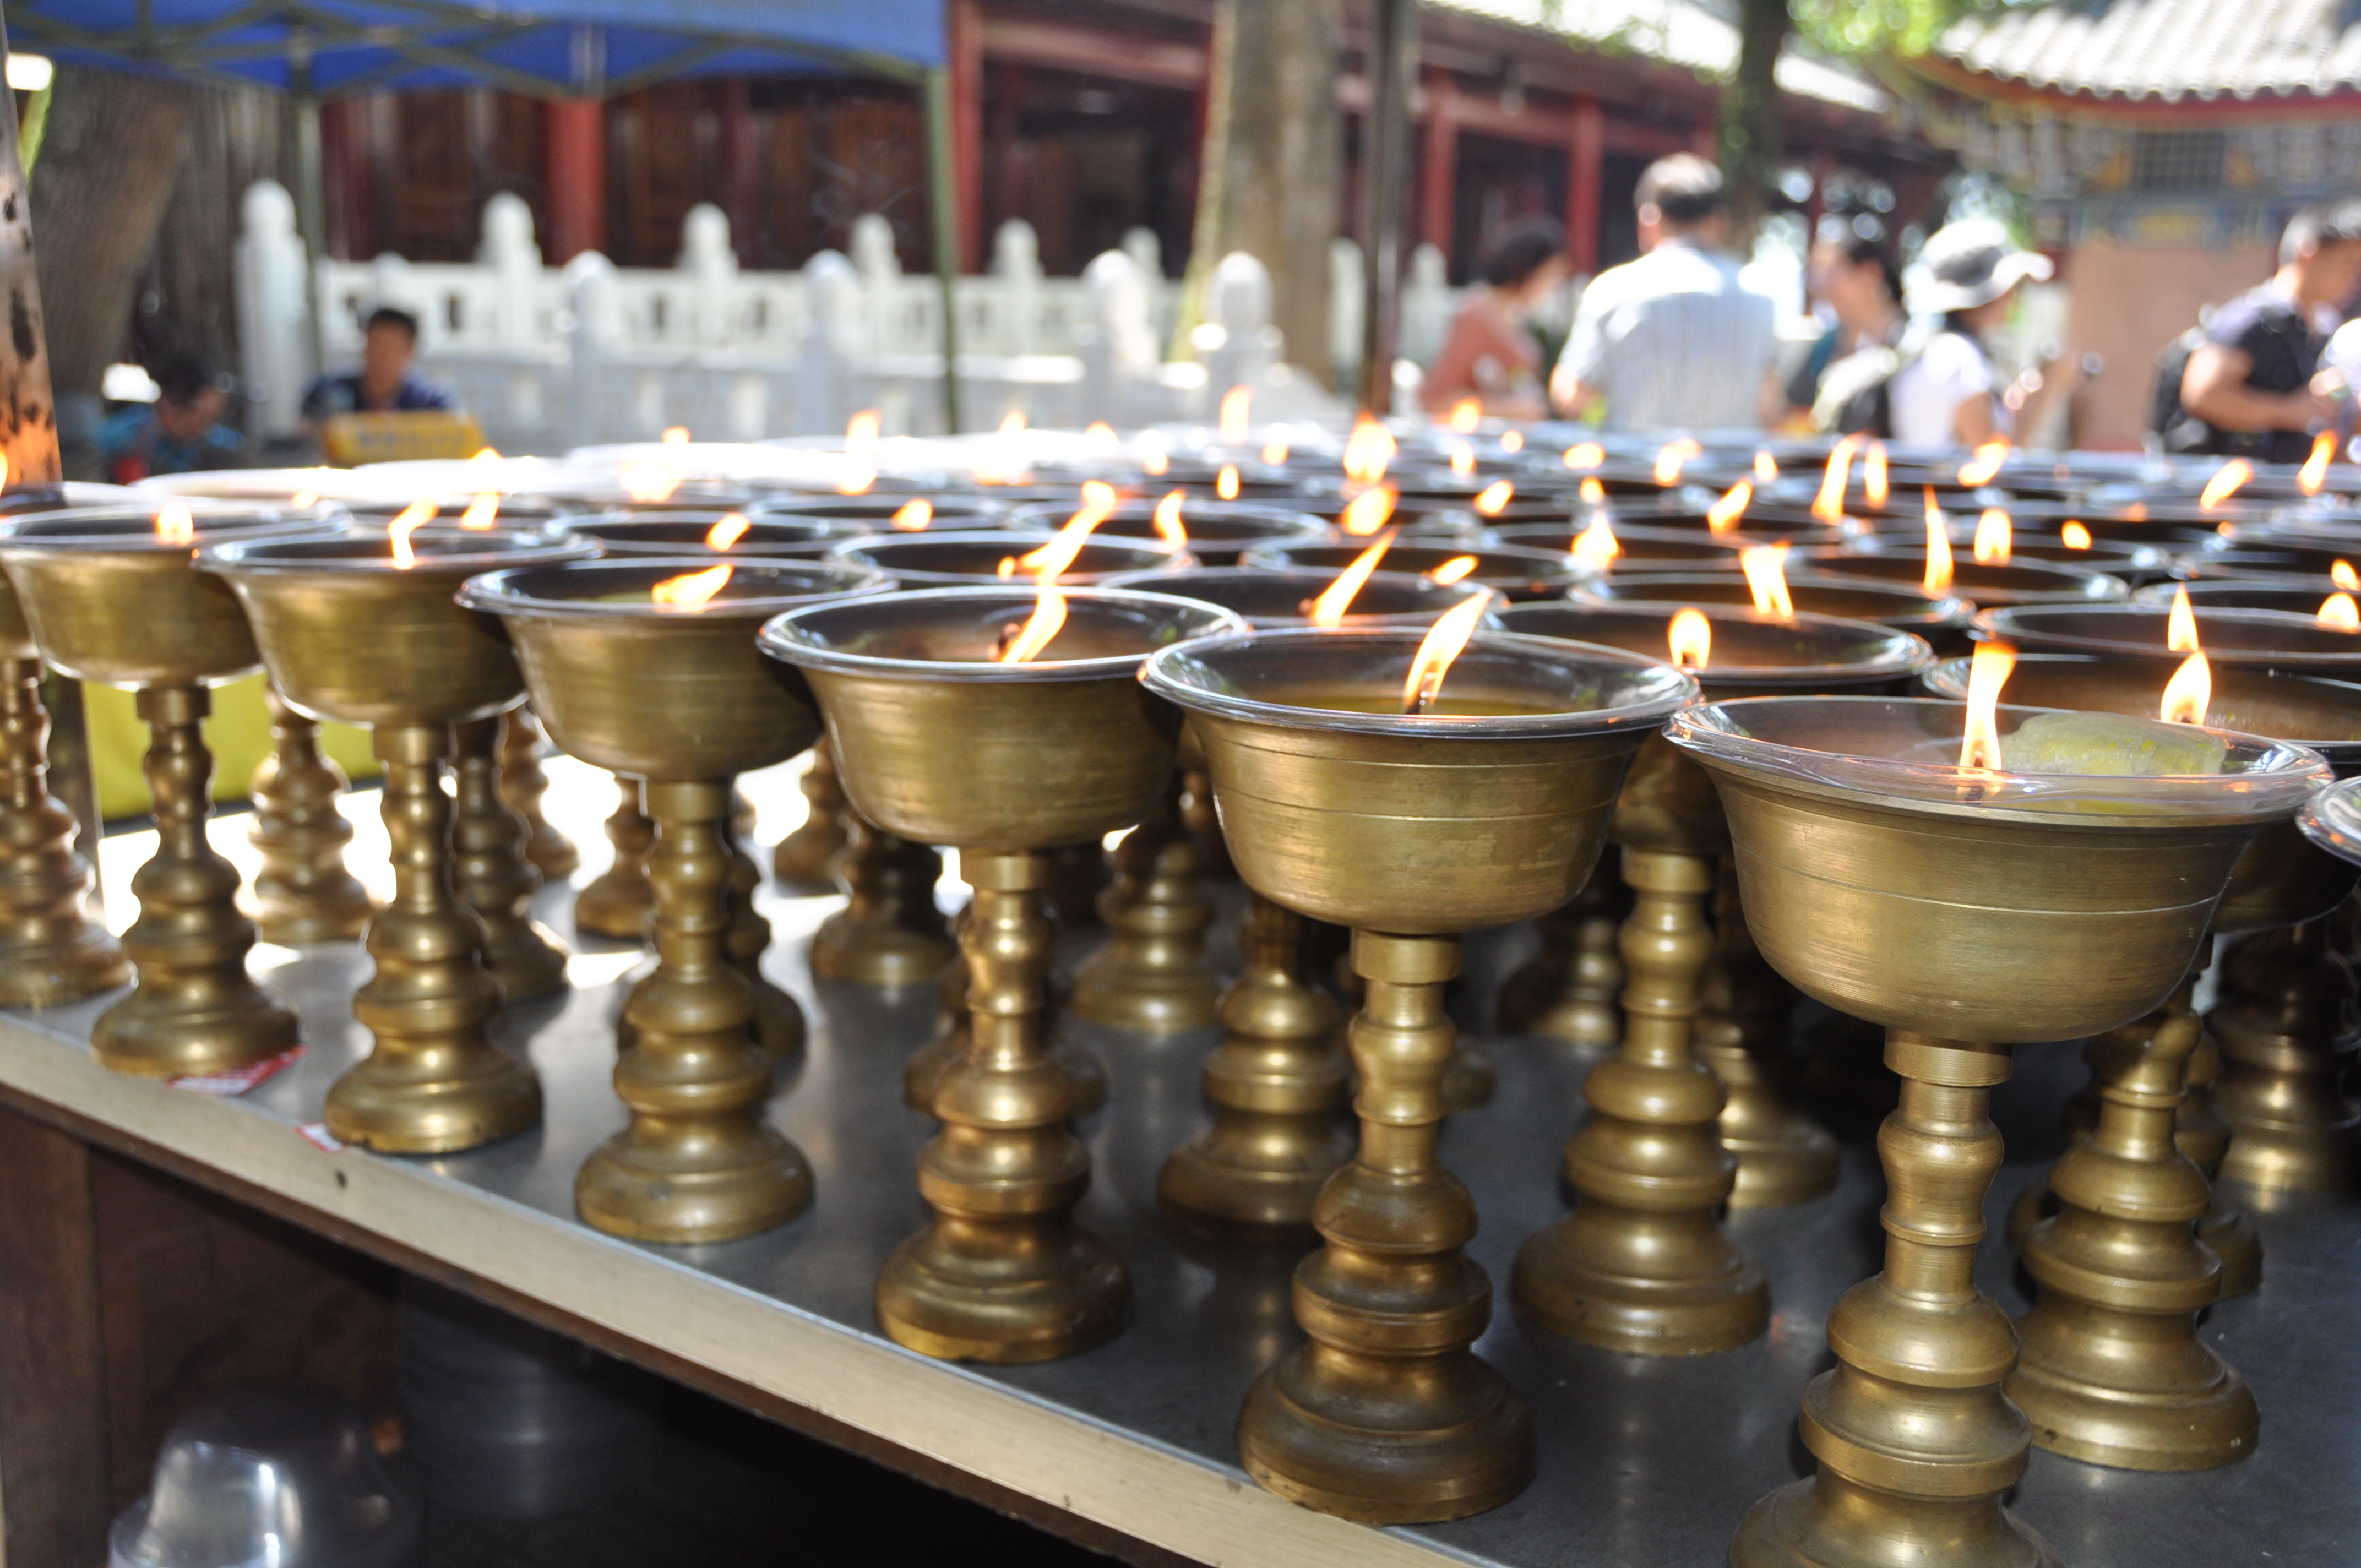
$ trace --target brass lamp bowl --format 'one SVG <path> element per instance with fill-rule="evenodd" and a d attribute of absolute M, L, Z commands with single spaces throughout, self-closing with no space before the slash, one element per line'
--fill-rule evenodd
<path fill-rule="evenodd" d="M 588 559 L 597 546 L 556 533 L 528 530 L 465 531 L 429 525 L 409 537 L 414 565 L 401 569 L 389 532 L 357 529 L 342 534 L 237 542 L 204 551 L 201 564 L 236 594 L 282 696 L 306 717 L 375 726 L 447 724 L 489 717 L 514 705 L 524 690 L 509 640 L 496 619 L 459 606 L 454 596 L 467 577 L 508 567 Z"/>
<path fill-rule="evenodd" d="M 763 652 L 802 670 L 820 700 L 849 796 L 863 817 L 891 833 L 922 843 L 1001 850 L 1047 850 L 1093 839 L 1136 822 L 1162 789 L 1180 718 L 1176 710 L 1142 691 L 1133 678 L 1142 659 L 1162 646 L 1241 626 L 1236 617 L 1208 603 L 1131 590 L 1089 589 L 1065 593 L 1066 622 L 1038 660 L 1019 664 L 995 662 L 1005 637 L 1034 611 L 1033 589 L 967 587 L 910 592 L 794 610 L 772 620 L 759 634 Z"/>
<path fill-rule="evenodd" d="M 522 499 L 540 500 L 566 512 L 590 514 L 608 512 L 709 512 L 747 511 L 756 498 L 752 488 L 737 481 L 710 477 L 683 477 L 658 459 L 651 459 L 645 482 L 634 483 L 629 475 L 612 479 L 559 477 L 515 493 Z"/>
<path fill-rule="evenodd" d="M 456 490 L 441 495 L 420 497 L 415 490 L 404 490 L 386 495 L 354 493 L 337 499 L 358 523 L 384 526 L 409 510 L 423 498 L 434 510 L 429 520 L 449 527 L 461 526 L 464 519 L 478 527 L 489 524 L 516 529 L 548 528 L 575 514 L 568 508 L 545 496 Z"/>
<path fill-rule="evenodd" d="M 2004 505 L 2016 532 L 2046 539 L 2059 534 L 2067 521 L 2081 523 L 2097 543 L 2156 546 L 2173 554 L 2221 547 L 2226 543 L 2211 522 L 2196 522 L 2174 517 L 2151 517 L 2145 508 L 2118 504 L 2093 504 L 2081 501 L 2011 499 Z M 1885 526 L 1899 533 L 1905 520 L 1896 518 Z"/>
<path fill-rule="evenodd" d="M 43 485 L 10 487 L 0 490 L 0 519 L 125 505 L 137 506 L 141 498 L 126 487 L 67 481 Z M 0 576 L 0 658 L 31 660 L 40 656 L 13 586 Z"/>
<path fill-rule="evenodd" d="M 1871 534 L 1871 523 L 1849 515 L 1833 523 L 1801 507 L 1752 504 L 1745 508 L 1737 524 L 1738 531 L 1756 540 L 1833 546 Z M 1668 531 L 1711 534 L 1708 501 L 1693 495 L 1685 499 L 1665 498 L 1653 508 L 1636 507 L 1616 512 L 1615 522 L 1620 533 L 1623 521 Z"/>
<path fill-rule="evenodd" d="M 911 501 L 925 500 L 929 530 L 969 532 L 1000 526 L 1012 510 L 1005 498 L 988 495 L 872 491 L 862 495 L 817 497 L 777 495 L 759 496 L 746 512 L 754 519 L 796 520 L 857 525 L 862 532 L 887 532 L 897 515 L 913 521 Z"/>
<path fill-rule="evenodd" d="M 1955 555 L 1951 587 L 1982 606 L 2116 601 L 2128 598 L 2129 589 L 2122 580 L 2104 572 L 2029 562 L 2004 565 L 1980 563 Z M 1913 554 L 1861 554 L 1837 548 L 1804 551 L 1791 562 L 1791 576 L 1915 585 L 1924 581 L 1925 562 Z"/>
<path fill-rule="evenodd" d="M 1873 622 L 1923 637 L 1940 653 L 1967 647 L 1975 605 L 1955 595 L 1930 596 L 1916 587 L 1810 578 L 1788 583 L 1791 604 L 1803 614 Z M 1631 601 L 1747 607 L 1754 603 L 1752 587 L 1740 571 L 1669 570 L 1643 562 L 1613 573 L 1569 595 L 1570 602 L 1621 603 Z"/>
<path fill-rule="evenodd" d="M 1309 624 L 1309 604 L 1334 582 L 1334 575 L 1301 569 L 1272 570 L 1223 565 L 1169 573 L 1130 574 L 1109 579 L 1104 587 L 1157 592 L 1213 604 L 1237 614 L 1261 630 Z M 1371 575 L 1355 595 L 1342 626 L 1349 630 L 1385 624 L 1430 625 L 1439 615 L 1485 588 L 1473 583 L 1442 584 L 1424 576 L 1379 571 Z"/>
<path fill-rule="evenodd" d="M 1733 532 L 1718 536 L 1704 530 L 1654 525 L 1629 525 L 1618 519 L 1610 521 L 1620 551 L 1613 560 L 1616 570 L 1711 570 L 1726 566 L 1735 571 L 1741 549 L 1779 543 L 1773 536 Z M 1487 532 L 1500 543 L 1529 548 L 1570 551 L 1587 523 L 1577 510 L 1572 521 L 1526 522 L 1494 526 Z"/>
<path fill-rule="evenodd" d="M 2193 550 L 2172 558 L 2172 576 L 2188 580 L 2228 578 L 2286 578 L 2327 584 L 2335 566 L 2341 563 L 2350 567 L 2361 561 L 2361 544 L 2299 543 L 2283 535 L 2243 534 L 2226 548 Z"/>
<path fill-rule="evenodd" d="M 2348 779 L 2318 793 L 2304 807 L 2296 820 L 2305 836 L 2323 850 L 2361 867 L 2361 782 Z"/>
<path fill-rule="evenodd" d="M 1379 565 L 1395 573 L 1430 574 L 1460 558 L 1474 556 L 1477 565 L 1459 580 L 1496 589 L 1513 600 L 1557 598 L 1596 576 L 1573 561 L 1565 551 L 1426 540 L 1395 543 Z M 1333 575 L 1350 565 L 1373 541 L 1364 540 L 1335 544 L 1268 545 L 1247 552 L 1241 564 L 1253 569 L 1303 569 Z"/>
<path fill-rule="evenodd" d="M 1187 538 L 1180 545 L 1205 567 L 1234 566 L 1249 549 L 1273 543 L 1326 543 L 1335 536 L 1335 528 L 1323 519 L 1279 505 L 1190 498 L 1182 503 L 1177 519 Z M 1141 499 L 1122 504 L 1093 529 L 1093 538 L 1159 541 L 1163 536 L 1157 523 L 1161 503 Z M 1008 525 L 1018 530 L 1052 530 L 1064 523 L 1075 510 L 1070 505 L 1024 507 L 1011 515 Z"/>
<path fill-rule="evenodd" d="M 5 563 L 29 630 L 49 664 L 71 677 L 131 687 L 219 685 L 252 674 L 261 662 L 245 616 L 225 585 L 193 568 L 199 551 L 225 541 L 265 539 L 317 531 L 342 517 L 335 509 L 278 509 L 189 502 L 192 532 L 188 537 L 161 538 L 156 512 L 144 507 L 31 514 L 0 525 L 0 562 Z"/>
<path fill-rule="evenodd" d="M 696 555 L 792 559 L 817 558 L 851 541 L 869 537 L 875 530 L 866 522 L 820 517 L 788 517 L 752 512 L 737 514 L 746 521 L 742 530 L 732 530 L 730 543 L 716 551 L 707 542 L 726 513 L 694 512 L 642 514 L 602 514 L 565 519 L 564 532 L 595 542 L 606 554 L 675 557 Z"/>
<path fill-rule="evenodd" d="M 2244 666 L 2333 678 L 2361 676 L 2361 634 L 2323 626 L 2312 616 L 2265 610 L 2197 608 L 2191 600 L 2199 641 L 2212 667 Z M 2131 606 L 2021 605 L 1982 611 L 1974 622 L 1978 637 L 2002 639 L 2022 651 L 2092 653 L 2180 662 L 2169 648 L 2169 610 Z"/>
<path fill-rule="evenodd" d="M 1692 687 L 1664 663 L 1617 650 L 1479 632 L 1452 666 L 1439 700 L 1423 715 L 1402 714 L 1399 684 L 1422 640 L 1415 630 L 1339 633 L 1298 630 L 1258 632 L 1169 650 L 1150 661 L 1142 679 L 1188 710 L 1205 748 L 1232 851 L 1244 880 L 1284 906 L 1330 923 L 1408 935 L 1448 935 L 1531 917 L 1565 902 L 1595 861 L 1618 786 L 1635 750 Z"/>
<path fill-rule="evenodd" d="M 2253 609 L 2275 611 L 2316 619 L 2324 601 L 2333 594 L 2345 591 L 2324 578 L 2315 587 L 2309 578 L 2300 587 L 2271 577 L 2230 577 L 2154 582 L 2136 589 L 2130 602 L 2138 608 L 2169 609 L 2180 593 L 2186 592 L 2194 609 Z"/>
<path fill-rule="evenodd" d="M 2232 665 L 2215 671 L 2205 721 L 2210 727 L 2268 737 L 2320 752 L 2340 779 L 2361 772 L 2361 686 Z M 2224 935 L 2294 925 L 2329 914 L 2351 894 L 2357 873 L 2333 857 L 2310 849 L 2291 821 L 2265 827 L 2239 861 L 2215 916 L 2214 930 Z M 2180 655 L 2165 659 L 2033 653 L 2019 655 L 2005 688 L 2007 696 L 2026 707 L 2114 713 L 2145 718 L 2155 717 Z M 1922 677 L 1927 690 L 1938 696 L 1960 701 L 1966 696 L 1970 659 L 1955 658 L 1938 664 Z"/>
<path fill-rule="evenodd" d="M 1668 737 L 1713 774 L 1731 822 L 1750 925 L 1765 957 L 1802 990 L 1830 1006 L 1886 1026 L 1956 1040 L 2028 1044 L 2084 1036 L 2126 1023 L 2161 1003 L 2187 971 L 2238 860 L 2257 833 L 2330 774 L 2325 762 L 2304 748 L 2226 731 L 2228 783 L 2219 777 L 2095 778 L 1978 773 L 1955 767 L 1964 705 L 1927 699 L 1830 696 L 1748 699 L 1708 706 L 1675 719 Z M 2035 709 L 2003 707 L 2004 738 Z"/>
<path fill-rule="evenodd" d="M 886 573 L 907 588 L 991 585 L 1026 579 L 1029 575 L 1016 560 L 1052 540 L 1048 532 L 1001 531 L 876 536 L 839 546 L 829 558 Z M 1092 538 L 1083 542 L 1068 569 L 1059 575 L 1060 583 L 1091 587 L 1116 576 L 1157 569 L 1177 571 L 1197 563 L 1187 552 L 1159 544 Z M 1008 573 L 1000 570 L 1003 562 L 1013 563 Z"/>
<path fill-rule="evenodd" d="M 2168 546 L 2126 540 L 2096 540 L 2081 547 L 2068 545 L 2061 538 L 2016 525 L 2013 510 L 2010 560 L 2105 573 L 2136 587 L 2170 575 L 2176 556 Z M 1850 547 L 1854 554 L 1897 556 L 1918 563 L 1923 572 L 1924 528 L 1894 529 L 1870 536 Z M 1965 514 L 1954 514 L 1946 532 L 1956 559 L 1971 559 L 1978 519 Z"/>

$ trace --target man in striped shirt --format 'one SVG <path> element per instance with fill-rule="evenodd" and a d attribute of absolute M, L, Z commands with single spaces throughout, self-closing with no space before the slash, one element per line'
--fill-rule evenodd
<path fill-rule="evenodd" d="M 1738 266 L 1719 251 L 1731 236 L 1719 170 L 1703 158 L 1683 152 L 1660 159 L 1644 171 L 1634 192 L 1642 257 L 1598 274 L 1586 290 L 1550 388 L 1555 406 L 1568 417 L 1580 417 L 1595 400 L 1605 400 L 1603 428 L 1610 430 L 1757 428 L 1773 422 L 1779 403 L 1773 303 L 1766 297 L 1741 288 Z"/>

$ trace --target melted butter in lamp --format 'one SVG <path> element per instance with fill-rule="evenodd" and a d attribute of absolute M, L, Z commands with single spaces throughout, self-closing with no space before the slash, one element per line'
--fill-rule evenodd
<path fill-rule="evenodd" d="M 1284 689 L 1257 696 L 1265 700 L 1294 707 L 1404 718 L 1399 689 L 1373 687 L 1367 690 L 1314 687 Z M 1487 718 L 1539 715 L 1573 711 L 1561 703 L 1507 697 L 1477 691 L 1459 691 L 1446 682 L 1440 694 L 1429 701 L 1419 717 Z"/>

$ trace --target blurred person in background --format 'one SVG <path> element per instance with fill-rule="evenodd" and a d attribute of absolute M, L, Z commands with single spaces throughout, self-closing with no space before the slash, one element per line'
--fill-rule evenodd
<path fill-rule="evenodd" d="M 1565 351 L 1550 381 L 1551 398 L 1560 411 L 1576 418 L 1603 400 L 1605 429 L 1682 428 L 1702 430 L 1759 427 L 1774 422 L 1784 403 L 1775 373 L 1777 345 L 1773 301 L 1741 286 L 1738 263 L 1723 253 L 1732 235 L 1719 172 L 1710 161 L 1684 152 L 1660 159 L 1643 171 L 1635 192 L 1641 258 L 1600 273 L 1585 291 Z"/>
<path fill-rule="evenodd" d="M 2004 225 L 1993 219 L 1972 219 L 1949 225 L 1927 240 L 1917 262 L 1924 274 L 1908 293 L 1915 320 L 1904 335 L 1889 386 L 1890 435 L 1900 444 L 1927 447 L 1974 447 L 2012 434 L 2026 398 L 2004 396 L 2010 389 L 1995 366 L 1986 339 L 2005 323 L 2023 281 L 2048 280 L 2055 269 L 2047 257 L 2018 248 Z M 2070 384 L 2064 375 L 2042 382 L 2037 376 L 2024 392 L 2055 394 Z"/>
<path fill-rule="evenodd" d="M 2270 280 L 2216 311 L 2207 323 L 2184 335 L 2160 358 L 2153 426 L 2168 451 L 2243 456 L 2260 461 L 2301 463 L 2309 455 L 2313 432 L 2343 423 L 2351 383 L 2333 359 L 2323 370 L 2323 352 L 2343 314 L 2338 306 L 2361 277 L 2361 203 L 2348 201 L 2304 209 L 2289 221 L 2280 239 L 2279 269 Z"/>
<path fill-rule="evenodd" d="M 220 422 L 228 403 L 229 381 L 208 363 L 196 356 L 175 354 L 159 362 L 151 372 L 159 394 L 152 405 L 134 405 L 108 420 L 99 432 L 98 444 L 109 481 L 126 485 L 150 477 L 240 466 L 241 437 Z"/>
<path fill-rule="evenodd" d="M 1826 303 L 1836 321 L 1816 343 L 1787 384 L 1784 400 L 1793 414 L 1811 416 L 1829 366 L 1866 350 L 1895 344 L 1906 325 L 1901 273 L 1883 241 L 1855 234 L 1845 225 L 1815 244 L 1809 261 L 1809 287 L 1814 297 Z"/>
<path fill-rule="evenodd" d="M 1540 342 L 1527 324 L 1530 316 L 1572 277 L 1562 225 L 1553 219 L 1538 216 L 1513 226 L 1493 245 L 1480 265 L 1481 281 L 1460 309 L 1420 395 L 1427 411 L 1442 415 L 1469 398 L 1480 403 L 1485 415 L 1525 421 L 1548 417 Z"/>
<path fill-rule="evenodd" d="M 366 319 L 361 367 L 357 372 L 319 377 L 307 390 L 302 404 L 303 419 L 314 428 L 335 414 L 455 410 L 456 402 L 447 389 L 420 375 L 413 366 L 420 327 L 419 319 L 406 311 L 381 305 Z"/>

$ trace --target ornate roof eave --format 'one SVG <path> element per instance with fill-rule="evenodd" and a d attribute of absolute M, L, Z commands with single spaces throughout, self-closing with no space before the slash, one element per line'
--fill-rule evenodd
<path fill-rule="evenodd" d="M 1929 54 L 1894 59 L 1893 67 L 1924 82 L 1991 104 L 2070 119 L 2142 128 L 2188 130 L 2196 123 L 2228 125 L 2340 119 L 2361 111 L 2361 88 L 2345 87 L 2325 94 L 2312 92 L 2165 95 L 2161 93 L 2125 94 L 2064 88 L 1979 71 L 1946 56 Z"/>

